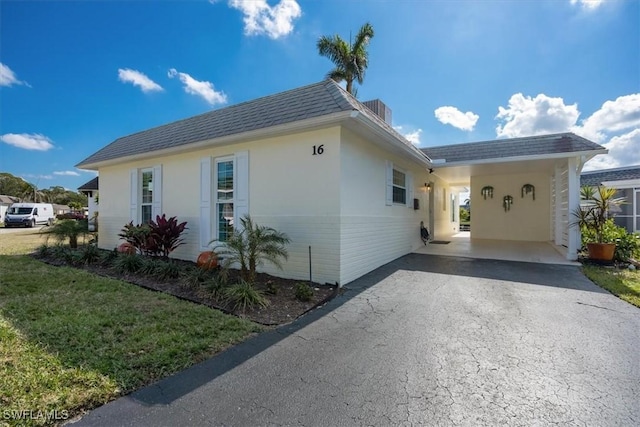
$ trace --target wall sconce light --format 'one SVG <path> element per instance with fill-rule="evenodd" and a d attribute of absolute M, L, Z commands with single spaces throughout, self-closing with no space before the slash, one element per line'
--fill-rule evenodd
<path fill-rule="evenodd" d="M 431 190 L 431 186 L 430 183 L 425 183 L 424 186 L 427 191 L 430 191 Z"/>

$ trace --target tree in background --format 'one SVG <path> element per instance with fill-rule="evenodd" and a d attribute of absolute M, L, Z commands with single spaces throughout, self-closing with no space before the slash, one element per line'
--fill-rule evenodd
<path fill-rule="evenodd" d="M 28 182 L 21 178 L 5 172 L 0 172 L 0 194 L 17 197 L 23 202 L 44 202 L 70 206 L 72 205 L 81 207 L 87 206 L 88 202 L 86 195 L 66 189 L 60 186 L 53 186 L 48 189 L 38 189 L 36 185 Z"/>
<path fill-rule="evenodd" d="M 321 36 L 317 43 L 317 47 L 320 55 L 328 58 L 334 63 L 336 67 L 327 73 L 327 77 L 332 79 L 337 82 L 346 81 L 346 91 L 354 95 L 353 81 L 355 80 L 362 85 L 365 73 L 368 66 L 368 53 L 367 49 L 369 41 L 374 35 L 374 30 L 370 23 L 365 23 L 358 32 L 353 43 L 348 43 L 338 35 L 330 36 Z"/>

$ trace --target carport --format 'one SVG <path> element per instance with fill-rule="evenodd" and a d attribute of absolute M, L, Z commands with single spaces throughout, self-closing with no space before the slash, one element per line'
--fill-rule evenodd
<path fill-rule="evenodd" d="M 450 187 L 470 188 L 471 226 L 468 244 L 463 245 L 464 236 L 458 236 L 458 244 L 444 248 L 440 245 L 436 248 L 429 248 L 430 253 L 452 252 L 456 247 L 463 253 L 491 253 L 497 256 L 503 253 L 499 259 L 510 259 L 518 253 L 539 253 L 542 243 L 552 251 L 558 251 L 564 260 L 576 260 L 580 242 L 580 232 L 572 223 L 571 212 L 579 206 L 580 174 L 585 163 L 595 156 L 608 152 L 603 147 L 572 133 L 559 134 L 489 141 L 426 148 L 422 149 L 433 161 L 433 174 L 446 181 Z M 533 256 L 544 260 L 546 256 Z M 504 250 L 494 250 L 503 246 Z M 527 251 L 527 242 L 531 246 Z"/>

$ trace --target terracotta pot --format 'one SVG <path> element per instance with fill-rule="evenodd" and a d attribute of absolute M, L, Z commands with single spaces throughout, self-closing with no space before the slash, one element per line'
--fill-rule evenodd
<path fill-rule="evenodd" d="M 200 253 L 197 259 L 196 263 L 198 267 L 207 270 L 211 269 L 215 269 L 218 265 L 218 259 L 216 253 L 212 251 L 206 251 Z"/>
<path fill-rule="evenodd" d="M 605 261 L 609 261 L 613 260 L 616 245 L 612 243 L 587 243 L 589 258 L 595 260 Z"/>
<path fill-rule="evenodd" d="M 130 255 L 134 255 L 136 252 L 136 250 L 134 246 L 127 242 L 125 242 L 118 246 L 117 251 L 120 253 L 122 253 Z"/>

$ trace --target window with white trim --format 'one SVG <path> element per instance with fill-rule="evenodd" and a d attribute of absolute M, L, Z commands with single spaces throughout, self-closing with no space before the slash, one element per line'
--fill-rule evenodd
<path fill-rule="evenodd" d="M 403 172 L 394 168 L 393 171 L 393 181 L 392 196 L 392 200 L 394 204 L 406 204 L 407 201 L 406 174 Z"/>
<path fill-rule="evenodd" d="M 215 159 L 215 169 L 214 173 L 215 179 L 215 188 L 214 192 L 217 232 L 217 240 L 223 242 L 227 241 L 233 231 L 234 225 L 234 191 L 235 187 L 234 178 L 234 157 Z"/>
<path fill-rule="evenodd" d="M 153 169 L 140 169 L 140 177 L 139 181 L 141 186 L 139 193 L 141 198 L 140 203 L 140 211 L 141 223 L 144 224 L 150 222 L 153 218 Z"/>

